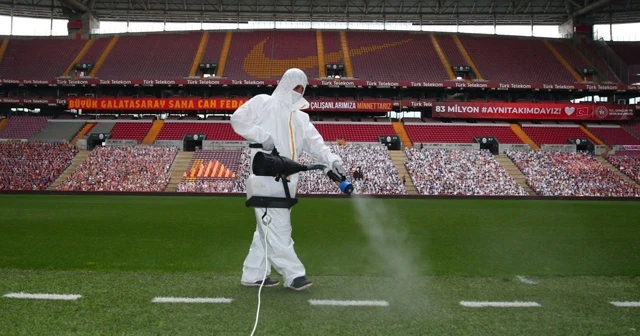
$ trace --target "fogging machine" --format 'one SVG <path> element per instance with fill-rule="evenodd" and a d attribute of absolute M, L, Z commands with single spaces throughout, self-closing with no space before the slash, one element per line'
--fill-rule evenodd
<path fill-rule="evenodd" d="M 322 164 L 304 165 L 298 163 L 288 158 L 280 156 L 276 148 L 270 154 L 262 151 L 257 152 L 253 158 L 251 169 L 251 173 L 247 181 L 247 200 L 245 204 L 248 207 L 271 208 L 290 208 L 299 202 L 295 197 L 291 197 L 291 190 L 289 184 L 288 176 L 304 171 L 321 170 L 325 170 L 328 177 L 339 185 L 340 190 L 345 194 L 350 195 L 353 191 L 353 185 L 347 181 L 346 177 L 336 173 Z M 251 144 L 249 148 L 262 148 L 262 144 Z"/>

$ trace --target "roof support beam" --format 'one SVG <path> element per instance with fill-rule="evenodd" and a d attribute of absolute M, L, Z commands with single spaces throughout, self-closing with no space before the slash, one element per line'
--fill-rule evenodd
<path fill-rule="evenodd" d="M 82 13 L 90 12 L 89 8 L 83 4 L 76 0 L 58 0 L 60 3 L 69 8 L 77 12 L 84 12 Z"/>
<path fill-rule="evenodd" d="M 598 9 L 607 5 L 613 1 L 611 0 L 600 0 L 595 2 L 594 2 L 587 6 L 579 9 L 571 13 L 571 17 L 575 17 L 583 15 L 594 11 Z"/>

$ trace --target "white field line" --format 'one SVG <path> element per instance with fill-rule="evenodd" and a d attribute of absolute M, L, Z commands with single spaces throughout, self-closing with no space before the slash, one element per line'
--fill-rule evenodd
<path fill-rule="evenodd" d="M 611 304 L 617 307 L 640 307 L 640 301 L 626 301 L 622 302 L 618 301 L 612 301 Z"/>
<path fill-rule="evenodd" d="M 76 300 L 82 297 L 82 295 L 72 294 L 55 294 L 33 293 L 25 293 L 21 292 L 19 293 L 8 293 L 2 296 L 7 298 L 26 299 L 30 299 L 53 300 L 65 300 L 69 301 L 72 300 Z"/>
<path fill-rule="evenodd" d="M 312 305 L 336 306 L 377 306 L 384 307 L 389 306 L 389 303 L 386 301 L 384 301 L 358 300 L 307 300 Z"/>
<path fill-rule="evenodd" d="M 505 307 L 509 308 L 520 307 L 541 307 L 541 305 L 535 302 L 527 302 L 513 301 L 501 302 L 495 301 L 497 302 L 483 301 L 460 301 L 460 305 L 467 307 L 481 308 L 482 307 Z"/>
<path fill-rule="evenodd" d="M 534 285 L 538 283 L 537 281 L 529 279 L 523 276 L 517 276 L 517 279 L 522 282 L 527 284 Z"/>
<path fill-rule="evenodd" d="M 231 303 L 233 299 L 227 298 L 192 298 L 170 297 L 155 297 L 151 302 L 158 303 Z"/>

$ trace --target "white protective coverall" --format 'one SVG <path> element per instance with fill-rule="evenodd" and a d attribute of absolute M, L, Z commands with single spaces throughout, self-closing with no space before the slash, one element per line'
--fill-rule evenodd
<path fill-rule="evenodd" d="M 322 137 L 310 121 L 308 115 L 298 109 L 309 107 L 308 101 L 292 89 L 301 84 L 305 90 L 308 82 L 306 74 L 300 69 L 293 68 L 286 71 L 271 95 L 261 94 L 253 97 L 235 111 L 231 118 L 231 124 L 235 132 L 249 141 L 263 143 L 271 136 L 275 146 L 281 156 L 297 161 L 303 151 L 311 155 L 317 160 L 315 163 L 324 164 L 331 169 L 337 163 L 342 165 L 341 158 L 335 154 L 326 146 Z M 291 237 L 292 229 L 290 218 L 290 209 L 270 208 L 266 211 L 271 218 L 267 243 L 268 261 L 283 277 L 285 287 L 289 287 L 295 278 L 306 275 L 304 266 L 294 251 L 294 243 Z M 261 219 L 265 211 L 265 208 L 254 208 L 257 223 L 248 255 L 243 264 L 242 282 L 251 283 L 262 280 L 265 274 L 265 251 L 264 242 L 265 226 Z M 291 197 L 295 197 L 299 175 L 295 174 L 289 177 L 292 191 Z M 254 156 L 260 149 L 251 149 L 251 163 Z M 268 267 L 267 276 L 269 276 L 272 267 Z"/>

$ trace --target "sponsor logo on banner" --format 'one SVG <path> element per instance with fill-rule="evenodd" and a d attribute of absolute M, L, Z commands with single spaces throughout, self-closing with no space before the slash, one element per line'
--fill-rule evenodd
<path fill-rule="evenodd" d="M 601 119 L 605 119 L 609 114 L 609 113 L 608 109 L 604 106 L 597 106 L 595 109 L 595 113 L 598 118 Z"/>

